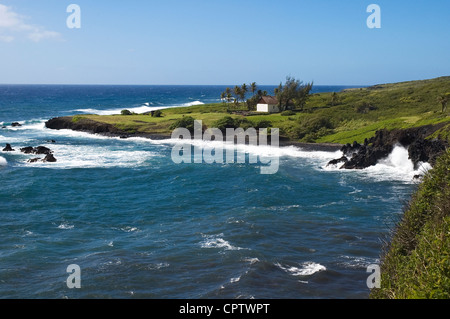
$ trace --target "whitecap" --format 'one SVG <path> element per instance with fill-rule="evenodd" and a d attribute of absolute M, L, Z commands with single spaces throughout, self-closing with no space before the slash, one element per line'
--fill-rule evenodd
<path fill-rule="evenodd" d="M 238 250 L 245 249 L 240 247 L 236 247 L 230 244 L 229 242 L 222 238 L 224 234 L 220 234 L 218 235 L 204 235 L 202 236 L 206 239 L 201 243 L 201 248 L 222 248 L 226 250 Z"/>
<path fill-rule="evenodd" d="M 126 226 L 128 227 L 121 228 L 122 231 L 127 232 L 135 232 L 140 230 L 136 227 Z"/>
<path fill-rule="evenodd" d="M 67 230 L 73 229 L 76 226 L 72 225 L 71 225 L 67 223 L 63 223 L 61 224 L 57 227 L 58 229 Z"/>
<path fill-rule="evenodd" d="M 232 278 L 230 279 L 230 283 L 235 283 L 240 281 L 241 277 L 240 276 L 238 277 Z"/>
<path fill-rule="evenodd" d="M 242 261 L 249 262 L 251 266 L 252 265 L 257 263 L 261 261 L 257 258 L 246 258 Z"/>
<path fill-rule="evenodd" d="M 0 166 L 6 166 L 8 162 L 7 161 L 5 158 L 1 157 L 0 158 Z"/>
<path fill-rule="evenodd" d="M 301 265 L 301 267 L 290 266 L 284 266 L 279 263 L 274 264 L 284 271 L 291 275 L 296 276 L 310 276 L 318 272 L 325 271 L 326 271 L 326 267 L 320 264 L 312 262 L 306 262 Z"/>

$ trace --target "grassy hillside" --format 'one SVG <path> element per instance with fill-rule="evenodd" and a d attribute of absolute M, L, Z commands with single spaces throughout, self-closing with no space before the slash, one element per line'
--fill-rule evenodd
<path fill-rule="evenodd" d="M 290 114 L 259 114 L 255 113 L 245 117 L 249 121 L 256 127 L 263 121 L 269 121 L 271 126 L 280 128 L 282 135 L 292 140 L 304 142 L 339 143 L 343 144 L 355 141 L 362 143 L 364 139 L 372 137 L 377 130 L 384 128 L 388 129 L 416 127 L 429 124 L 448 123 L 441 131 L 435 134 L 448 139 L 450 135 L 450 119 L 449 112 L 441 113 L 441 106 L 436 99 L 440 95 L 450 93 L 450 77 L 442 77 L 437 79 L 380 85 L 366 88 L 345 90 L 337 93 L 337 98 L 332 99 L 332 93 L 322 93 L 312 95 L 303 110 L 294 112 Z M 243 119 L 244 115 L 228 114 L 226 104 L 215 104 L 169 109 L 163 110 L 163 116 L 158 118 L 147 115 L 114 115 L 110 116 L 82 115 L 75 117 L 74 122 L 85 117 L 99 122 L 113 124 L 118 128 L 131 133 L 139 132 L 171 135 L 170 125 L 187 114 L 197 120 L 202 120 L 206 126 L 213 127 L 217 121 L 226 116 Z"/>
<path fill-rule="evenodd" d="M 371 298 L 390 298 L 394 299 L 425 298 L 433 298 L 446 299 L 450 298 L 450 153 L 449 149 L 438 161 L 435 167 L 425 177 L 423 182 L 412 199 L 396 231 L 386 254 L 382 257 L 381 274 L 381 289 L 377 289 L 372 292 Z"/>

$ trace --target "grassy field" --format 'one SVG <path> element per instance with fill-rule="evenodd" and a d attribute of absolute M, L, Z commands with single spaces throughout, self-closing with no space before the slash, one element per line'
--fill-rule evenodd
<path fill-rule="evenodd" d="M 436 100 L 439 95 L 450 94 L 450 77 L 442 77 L 437 79 L 378 85 L 366 88 L 345 90 L 337 93 L 337 98 L 332 102 L 332 93 L 312 94 L 303 111 L 295 111 L 292 115 L 280 114 L 262 114 L 254 113 L 250 115 L 228 114 L 226 105 L 222 103 L 168 109 L 162 110 L 162 117 L 152 117 L 148 115 L 113 115 L 109 116 L 87 115 L 80 115 L 73 118 L 74 122 L 84 117 L 99 122 L 112 124 L 122 130 L 132 133 L 140 132 L 171 135 L 170 126 L 177 120 L 185 116 L 190 116 L 197 120 L 202 120 L 207 127 L 214 127 L 215 123 L 226 116 L 230 116 L 235 119 L 246 119 L 256 126 L 262 121 L 269 121 L 271 126 L 280 128 L 281 135 L 295 141 L 306 142 L 335 143 L 345 144 L 355 141 L 362 143 L 364 139 L 372 137 L 378 129 L 387 129 L 417 127 L 430 124 L 449 123 L 435 135 L 443 138 L 450 139 L 450 120 L 449 111 L 441 112 L 441 104 Z"/>

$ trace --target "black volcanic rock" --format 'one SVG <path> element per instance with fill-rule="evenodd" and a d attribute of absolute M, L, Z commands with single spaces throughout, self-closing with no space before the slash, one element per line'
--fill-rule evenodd
<path fill-rule="evenodd" d="M 20 151 L 26 154 L 32 154 L 34 149 L 33 147 L 23 147 L 25 148 L 21 148 Z"/>
<path fill-rule="evenodd" d="M 52 155 L 54 154 L 49 153 L 51 154 L 47 154 L 43 160 L 43 162 L 48 162 L 52 163 L 57 162 L 56 158 Z"/>
<path fill-rule="evenodd" d="M 6 144 L 6 146 L 3 150 L 3 152 L 10 152 L 15 151 L 14 148 L 13 150 L 10 144 Z"/>
<path fill-rule="evenodd" d="M 39 146 L 35 148 L 34 147 L 33 153 L 39 155 L 43 154 L 47 155 L 52 153 L 52 151 L 48 148 L 43 146 Z"/>
<path fill-rule="evenodd" d="M 30 159 L 26 162 L 31 163 L 35 163 L 41 160 L 40 158 L 32 158 L 34 159 Z"/>
<path fill-rule="evenodd" d="M 10 125 L 13 127 L 21 127 L 22 125 L 21 124 L 17 122 L 14 122 Z"/>
<path fill-rule="evenodd" d="M 342 157 L 338 159 L 331 160 L 327 165 L 327 166 L 332 165 L 336 165 L 340 163 L 346 163 L 348 162 L 348 158 L 345 156 Z"/>
<path fill-rule="evenodd" d="M 442 154 L 448 146 L 447 142 L 443 140 L 429 140 L 425 138 L 438 130 L 442 126 L 438 125 L 433 126 L 429 125 L 415 128 L 403 129 L 398 129 L 390 131 L 385 129 L 377 131 L 374 137 L 368 140 L 366 139 L 363 146 L 354 141 L 353 145 L 349 144 L 345 145 L 341 150 L 345 156 L 350 158 L 347 162 L 342 158 L 330 161 L 329 165 L 343 162 L 341 169 L 363 169 L 377 164 L 379 160 L 388 157 L 396 145 L 400 145 L 408 149 L 409 157 L 417 170 L 419 162 L 427 162 L 433 165 L 438 156 Z"/>

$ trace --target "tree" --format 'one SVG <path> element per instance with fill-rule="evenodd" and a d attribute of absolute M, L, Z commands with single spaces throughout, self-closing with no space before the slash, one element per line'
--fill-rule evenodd
<path fill-rule="evenodd" d="M 248 92 L 248 88 L 246 84 L 245 83 L 241 86 L 240 95 L 240 99 L 244 102 L 246 99 L 246 93 Z"/>
<path fill-rule="evenodd" d="M 279 103 L 279 105 L 278 106 L 280 111 L 282 111 L 283 97 L 283 86 L 281 82 L 278 87 L 274 90 L 275 97 L 276 97 Z"/>
<path fill-rule="evenodd" d="M 227 87 L 225 91 L 225 94 L 227 103 L 230 103 L 232 99 L 232 97 L 231 88 Z"/>
<path fill-rule="evenodd" d="M 226 100 L 226 92 L 224 92 L 226 91 L 222 92 L 220 97 L 222 102 L 225 104 Z"/>
<path fill-rule="evenodd" d="M 280 111 L 284 111 L 293 107 L 298 108 L 302 110 L 307 100 L 312 89 L 313 83 L 302 84 L 304 83 L 296 79 L 287 75 L 284 87 L 281 83 L 275 91 L 275 94 L 279 102 Z"/>
<path fill-rule="evenodd" d="M 235 86 L 234 91 L 235 101 L 235 105 L 238 105 L 239 104 L 239 100 L 241 96 L 241 88 L 239 86 Z"/>
<path fill-rule="evenodd" d="M 438 95 L 437 101 L 441 104 L 442 108 L 442 113 L 444 113 L 447 107 L 448 102 L 449 100 L 449 96 L 450 94 L 443 94 L 439 96 Z"/>
<path fill-rule="evenodd" d="M 252 96 L 254 96 L 256 91 L 257 91 L 257 86 L 256 82 L 252 82 L 250 85 L 250 91 L 252 92 Z"/>

